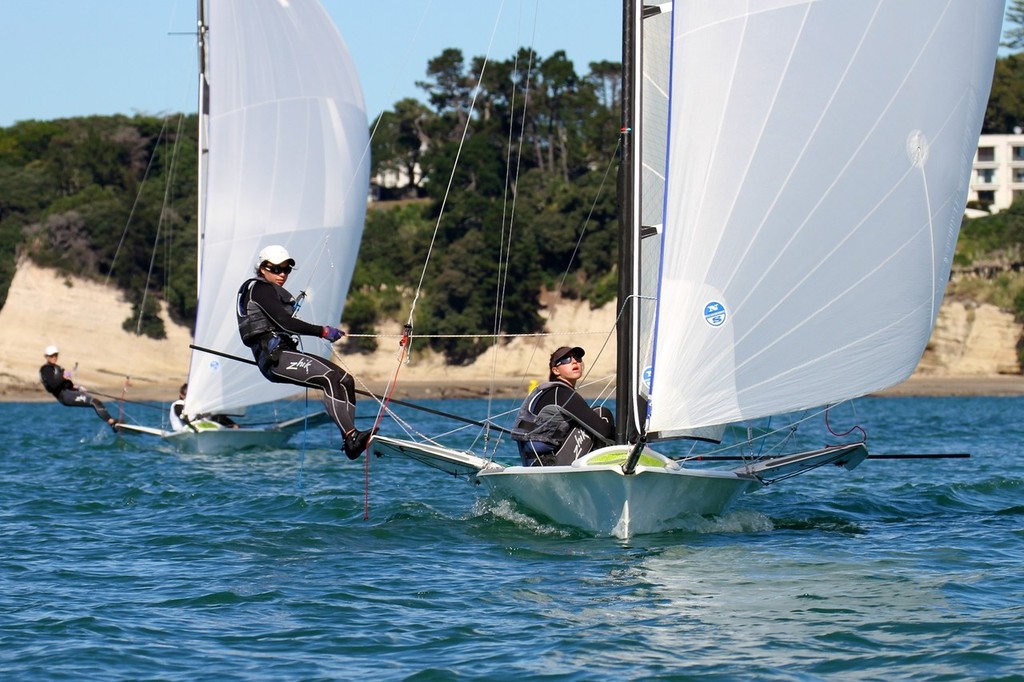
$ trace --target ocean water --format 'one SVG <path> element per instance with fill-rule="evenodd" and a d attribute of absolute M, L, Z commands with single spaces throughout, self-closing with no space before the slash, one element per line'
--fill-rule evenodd
<path fill-rule="evenodd" d="M 292 449 L 203 456 L 162 451 L 149 438 L 116 438 L 90 411 L 46 403 L 0 404 L 0 670 L 4 680 L 599 680 L 622 679 L 896 680 L 1022 680 L 1024 668 L 1024 398 L 872 398 L 856 403 L 873 453 L 970 452 L 967 460 L 869 460 L 857 469 L 814 472 L 749 495 L 722 518 L 695 520 L 690 529 L 623 540 L 593 537 L 530 517 L 508 503 L 488 499 L 463 481 L 397 458 L 347 461 L 331 428 L 319 427 L 293 440 Z M 431 401 L 431 407 L 472 417 L 487 411 L 483 401 Z M 404 412 L 427 429 L 437 417 Z"/>

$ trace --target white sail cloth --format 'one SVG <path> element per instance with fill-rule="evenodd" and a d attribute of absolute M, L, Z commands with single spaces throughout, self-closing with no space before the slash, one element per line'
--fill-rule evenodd
<path fill-rule="evenodd" d="M 207 0 L 209 110 L 206 161 L 206 188 L 200 187 L 200 280 L 195 342 L 198 346 L 251 359 L 238 337 L 234 308 L 236 290 L 253 272 L 259 250 L 269 244 L 283 244 L 299 264 L 286 285 L 292 293 L 307 292 L 300 317 L 318 324 L 338 324 L 361 240 L 368 190 L 368 126 L 363 98 L 354 64 L 338 32 L 318 1 L 284 2 L 277 0 Z M 296 393 L 296 386 L 269 384 L 254 367 L 201 352 L 192 353 L 186 413 L 231 412 Z M 307 341 L 306 350 L 326 354 L 327 344 Z"/>
<path fill-rule="evenodd" d="M 851 398 L 898 383 L 911 375 L 926 345 L 943 296 L 966 197 L 971 165 L 990 88 L 1003 11 L 1003 0 L 723 0 L 704 2 L 678 0 L 674 9 L 670 123 L 662 262 L 653 368 L 650 431 L 666 431 L 755 418 Z"/>

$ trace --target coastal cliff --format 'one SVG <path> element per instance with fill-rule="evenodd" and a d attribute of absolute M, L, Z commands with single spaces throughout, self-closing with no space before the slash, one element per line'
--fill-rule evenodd
<path fill-rule="evenodd" d="M 44 360 L 42 348 L 52 343 L 61 347 L 61 365 L 75 369 L 76 381 L 95 391 L 138 399 L 173 400 L 187 374 L 190 337 L 188 330 L 163 317 L 169 338 L 158 341 L 123 331 L 122 324 L 132 311 L 114 287 L 62 275 L 24 260 L 17 269 L 5 307 L 0 312 L 0 397 L 9 400 L 49 399 L 38 383 L 38 369 Z M 362 387 L 378 392 L 399 372 L 399 396 L 415 387 L 415 393 L 432 397 L 484 395 L 490 386 L 500 385 L 506 395 L 522 395 L 532 379 L 544 378 L 549 349 L 565 344 L 586 347 L 591 393 L 610 392 L 615 358 L 614 304 L 592 311 L 587 303 L 547 297 L 543 302 L 549 336 L 527 336 L 514 339 L 501 349 L 500 362 L 489 351 L 467 366 L 447 366 L 439 356 L 414 343 L 408 362 L 398 368 L 400 322 L 382 323 L 378 352 L 368 355 L 346 353 L 344 343 L 338 344 L 338 361 L 355 374 Z M 1011 314 L 988 304 L 976 305 L 968 301 L 948 300 L 942 306 L 936 327 L 914 378 L 933 380 L 945 378 L 999 379 L 1020 376 L 1021 370 L 1016 353 L 1023 331 Z"/>

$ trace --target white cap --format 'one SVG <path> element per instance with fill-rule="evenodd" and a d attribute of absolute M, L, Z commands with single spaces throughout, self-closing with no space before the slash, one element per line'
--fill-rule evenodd
<path fill-rule="evenodd" d="M 265 262 L 277 265 L 280 265 L 290 261 L 291 265 L 295 266 L 295 260 L 291 258 L 287 250 L 282 245 L 271 245 L 264 248 L 259 252 L 257 266 Z"/>
<path fill-rule="evenodd" d="M 44 354 L 47 356 L 55 355 L 59 353 L 58 347 L 54 345 L 48 345 L 44 350 Z"/>

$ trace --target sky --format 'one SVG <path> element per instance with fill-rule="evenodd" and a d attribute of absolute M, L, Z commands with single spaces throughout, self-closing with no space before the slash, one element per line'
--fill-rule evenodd
<path fill-rule="evenodd" d="M 45 120 L 99 114 L 155 114 L 196 111 L 196 0 L 0 0 L 0 128 L 27 119 Z M 423 93 L 414 83 L 425 78 L 426 63 L 446 48 L 458 47 L 467 59 L 488 53 L 492 59 L 508 60 L 519 46 L 532 46 L 543 58 L 562 48 L 582 75 L 591 61 L 620 60 L 621 0 L 321 0 L 339 29 L 353 57 L 362 82 L 369 120 L 407 96 L 422 99 Z"/>

